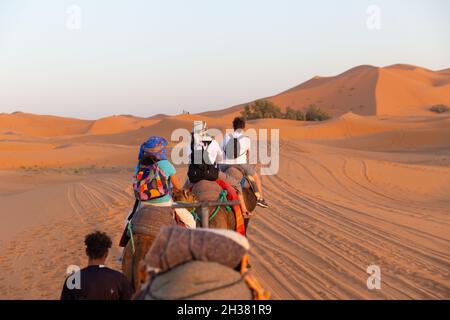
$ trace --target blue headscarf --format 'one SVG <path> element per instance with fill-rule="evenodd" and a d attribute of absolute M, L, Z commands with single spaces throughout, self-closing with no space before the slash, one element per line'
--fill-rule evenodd
<path fill-rule="evenodd" d="M 138 157 L 139 162 L 142 158 L 144 154 L 150 154 L 154 156 L 159 160 L 167 160 L 167 150 L 166 148 L 168 144 L 168 141 L 162 137 L 158 136 L 151 136 L 147 141 L 142 144 L 141 144 Z"/>

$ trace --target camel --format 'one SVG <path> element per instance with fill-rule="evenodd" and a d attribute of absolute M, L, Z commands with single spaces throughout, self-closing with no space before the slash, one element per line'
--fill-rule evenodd
<path fill-rule="evenodd" d="M 234 212 L 231 209 L 230 213 L 224 205 L 219 207 L 213 207 L 209 208 L 209 222 L 208 227 L 215 229 L 222 229 L 235 230 L 236 226 L 236 221 Z M 217 183 L 213 181 L 202 180 L 198 182 L 192 186 L 192 192 L 196 199 L 201 202 L 206 201 L 217 201 L 220 199 L 220 195 L 222 191 L 221 187 Z M 197 222 L 197 226 L 201 227 L 201 210 L 197 209 L 196 211 L 199 218 Z"/>
<path fill-rule="evenodd" d="M 142 206 L 136 214 L 132 221 L 133 241 L 129 241 L 124 249 L 122 264 L 122 270 L 124 274 L 131 283 L 135 291 L 140 290 L 143 268 L 142 270 L 141 262 L 150 248 L 154 240 L 163 226 L 176 225 L 173 215 L 173 209 L 169 207 L 146 206 Z M 216 182 L 203 180 L 195 184 L 192 188 L 192 192 L 186 190 L 178 191 L 174 191 L 173 200 L 179 203 L 189 203 L 201 201 L 214 201 L 219 200 L 222 189 Z M 214 207 L 209 209 L 210 219 L 208 224 L 208 228 L 236 230 L 236 218 L 233 210 L 229 210 L 224 206 Z M 196 208 L 196 213 L 199 218 L 197 222 L 197 226 L 201 227 L 201 210 Z M 251 207 L 252 196 L 248 191 L 249 203 Z M 256 205 L 256 199 L 254 202 L 253 209 Z M 134 254 L 132 249 L 134 244 Z"/>
<path fill-rule="evenodd" d="M 140 264 L 159 232 L 162 226 L 166 226 L 177 225 L 173 216 L 173 209 L 168 207 L 149 206 L 141 206 L 133 218 L 132 223 L 133 241 L 129 240 L 123 251 L 122 269 L 123 273 L 131 283 L 134 290 L 136 291 L 140 289 L 141 281 L 140 272 Z M 174 201 L 187 202 L 189 203 L 197 201 L 191 192 L 183 191 L 174 192 L 173 197 Z"/>
<path fill-rule="evenodd" d="M 257 204 L 257 198 L 254 192 L 254 187 L 252 183 L 246 178 L 245 182 L 242 188 L 243 197 L 248 211 L 252 213 L 255 209 Z M 244 173 L 240 170 L 234 167 L 229 167 L 226 171 L 227 175 L 229 175 L 238 181 L 242 181 L 245 177 Z M 250 220 L 250 216 L 245 216 L 244 219 L 245 230 L 246 230 Z"/>
<path fill-rule="evenodd" d="M 133 299 L 142 300 L 206 300 L 213 299 L 236 300 L 269 299 L 271 294 L 264 290 L 248 269 L 247 263 L 250 246 L 246 237 L 234 231 L 221 229 L 192 229 L 168 227 L 164 226 L 147 254 L 143 263 L 147 274 L 143 274 L 144 284 L 140 292 L 135 295 Z"/>

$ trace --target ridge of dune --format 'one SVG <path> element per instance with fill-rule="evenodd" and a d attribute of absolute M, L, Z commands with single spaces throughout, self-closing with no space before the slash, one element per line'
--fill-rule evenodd
<path fill-rule="evenodd" d="M 41 115 L 19 112 L 15 112 L 11 114 L 0 114 L 0 127 L 1 129 L 0 134 L 6 134 L 4 133 L 40 137 L 61 136 L 66 135 L 83 134 L 88 130 L 92 123 L 90 120 L 85 120 L 55 116 L 45 115 Z"/>
<path fill-rule="evenodd" d="M 370 65 L 360 65 L 334 76 L 322 77 L 316 76 L 302 83 L 276 95 L 263 98 L 271 101 L 280 107 L 283 111 L 288 107 L 295 109 L 303 109 L 313 104 L 324 110 L 334 117 L 350 112 L 361 115 L 432 115 L 433 113 L 427 109 L 435 104 L 445 104 L 450 105 L 450 69 L 434 71 L 421 67 L 408 64 L 395 64 L 381 68 Z M 240 114 L 245 104 L 241 104 L 225 109 L 201 113 L 201 115 L 212 117 L 222 117 L 228 119 Z"/>
<path fill-rule="evenodd" d="M 450 105 L 450 75 L 444 75 L 421 68 L 417 69 L 382 68 L 379 72 L 379 79 L 376 88 L 376 94 L 377 107 L 376 114 L 381 115 L 400 115 L 404 116 L 411 115 L 422 115 L 433 114 L 427 109 L 434 104 L 443 104 Z"/>
<path fill-rule="evenodd" d="M 382 69 L 390 69 L 409 70 L 413 70 L 411 71 L 418 70 L 423 70 L 431 72 L 434 72 L 426 68 L 410 64 L 408 64 L 396 63 L 398 64 L 394 64 L 386 66 Z"/>
<path fill-rule="evenodd" d="M 109 134 L 83 135 L 74 137 L 69 140 L 78 143 L 100 143 L 105 144 L 128 145 L 138 145 L 145 141 L 149 136 L 158 135 L 168 138 L 170 138 L 173 132 L 177 129 L 181 129 L 192 130 L 192 121 L 187 119 L 177 118 L 176 116 L 158 120 L 151 120 L 155 121 L 149 125 L 140 127 L 135 129 L 123 132 Z M 222 126 L 226 124 L 223 122 Z M 213 127 L 210 124 L 209 127 Z"/>
<path fill-rule="evenodd" d="M 150 119 L 131 116 L 121 115 L 116 115 L 114 116 L 106 117 L 94 121 L 89 129 L 86 133 L 93 134 L 111 134 L 134 130 L 137 128 L 139 128 L 151 125 L 157 122 L 157 119 Z"/>

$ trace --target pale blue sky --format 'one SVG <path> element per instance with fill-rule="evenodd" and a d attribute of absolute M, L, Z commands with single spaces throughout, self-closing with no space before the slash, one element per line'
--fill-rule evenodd
<path fill-rule="evenodd" d="M 335 75 L 361 63 L 382 66 L 397 63 L 409 63 L 437 70 L 450 67 L 450 0 L 388 0 L 384 1 L 348 0 L 339 1 L 261 0 L 167 0 L 161 1 L 129 0 L 125 1 L 59 0 L 0 0 L 0 112 L 12 112 L 18 110 L 36 113 L 92 118 L 116 114 L 129 114 L 148 116 L 158 113 L 176 114 L 185 109 L 196 112 L 226 107 L 278 93 L 298 84 L 316 75 Z M 381 30 L 371 30 L 365 25 L 369 15 L 365 12 L 369 5 L 377 5 L 381 11 Z M 71 30 L 65 26 L 69 15 L 66 11 L 69 5 L 77 5 L 81 10 L 81 30 Z"/>

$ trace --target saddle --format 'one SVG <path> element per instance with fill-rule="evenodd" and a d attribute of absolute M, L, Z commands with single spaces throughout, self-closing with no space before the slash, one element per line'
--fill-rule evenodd
<path fill-rule="evenodd" d="M 244 174 L 246 173 L 238 166 L 234 166 L 236 167 L 229 167 L 227 170 L 227 174 L 228 174 L 232 177 L 238 181 L 240 181 L 240 183 L 243 189 L 248 189 L 252 191 L 255 195 L 255 196 L 259 196 L 257 194 L 255 182 L 252 176 L 248 176 Z"/>
<path fill-rule="evenodd" d="M 169 207 L 147 206 L 142 206 L 133 218 L 131 222 L 132 230 L 133 234 L 156 235 L 158 234 L 162 225 L 175 225 L 176 223 L 173 216 L 173 209 Z"/>
<path fill-rule="evenodd" d="M 216 201 L 220 200 L 221 193 L 225 190 L 226 192 L 226 198 L 230 201 L 234 200 L 238 200 L 237 194 L 233 187 L 229 185 L 221 180 L 213 181 L 209 181 L 203 180 L 196 183 L 191 187 L 191 191 L 198 197 L 199 201 Z M 245 229 L 243 216 L 239 205 L 233 205 L 232 208 L 235 216 L 236 222 L 236 231 L 241 234 L 245 236 Z"/>
<path fill-rule="evenodd" d="M 135 234 L 156 235 L 159 231 L 159 227 L 162 225 L 172 225 L 176 224 L 174 217 L 174 210 L 168 207 L 150 206 L 143 206 L 139 207 L 139 202 L 136 201 L 135 205 L 126 222 L 126 226 L 122 233 L 119 243 L 119 247 L 125 247 L 130 239 L 131 233 Z"/>
<path fill-rule="evenodd" d="M 145 288 L 136 297 L 143 300 L 204 299 L 240 299 L 244 300 L 259 299 L 268 299 L 269 295 L 250 274 L 247 269 L 247 260 L 250 247 L 248 240 L 234 231 L 217 229 L 188 229 L 169 227 L 164 226 L 148 252 L 144 260 L 151 277 Z"/>
<path fill-rule="evenodd" d="M 202 202 L 207 201 L 215 201 L 219 200 L 220 194 L 222 190 L 222 188 L 214 181 L 202 180 L 192 185 L 191 191 L 198 199 L 198 200 Z"/>

